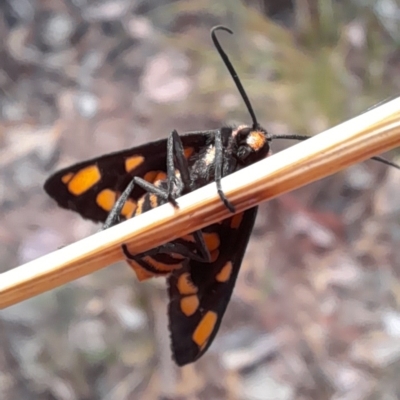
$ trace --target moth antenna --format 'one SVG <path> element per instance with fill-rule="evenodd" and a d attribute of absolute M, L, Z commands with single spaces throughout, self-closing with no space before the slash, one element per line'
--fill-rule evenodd
<path fill-rule="evenodd" d="M 395 168 L 400 170 L 400 165 L 397 164 L 393 162 L 382 157 L 376 156 L 371 158 L 372 160 L 380 162 L 384 164 Z"/>
<path fill-rule="evenodd" d="M 310 138 L 309 136 L 297 135 L 269 135 L 269 140 L 281 139 L 294 140 L 302 141 Z M 397 164 L 391 161 L 379 156 L 375 156 L 370 159 L 384 164 L 400 170 L 400 165 Z"/>
<path fill-rule="evenodd" d="M 253 122 L 253 129 L 257 129 L 259 126 L 257 119 L 252 106 L 248 97 L 234 68 L 227 55 L 222 48 L 218 40 L 216 35 L 216 31 L 223 30 L 233 35 L 233 31 L 226 27 L 221 25 L 217 25 L 211 29 L 211 37 L 214 44 L 218 52 L 229 72 L 244 102 L 248 110 L 250 115 Z M 270 140 L 279 139 L 287 139 L 303 141 L 309 138 L 308 136 L 296 135 L 270 135 L 268 139 Z M 400 170 L 400 166 L 384 158 L 375 156 L 370 159 L 380 162 L 384 164 L 395 168 Z"/>
<path fill-rule="evenodd" d="M 292 140 L 296 140 L 301 141 L 309 139 L 312 136 L 298 135 L 269 135 L 269 140 L 282 139 Z"/>
<path fill-rule="evenodd" d="M 211 31 L 211 37 L 216 48 L 231 76 L 243 100 L 248 110 L 250 115 L 253 122 L 253 129 L 258 129 L 259 125 L 252 106 L 248 97 L 234 68 L 227 55 L 222 48 L 216 36 L 216 30 L 223 30 L 231 34 L 234 32 L 228 28 L 220 25 L 212 28 Z"/>

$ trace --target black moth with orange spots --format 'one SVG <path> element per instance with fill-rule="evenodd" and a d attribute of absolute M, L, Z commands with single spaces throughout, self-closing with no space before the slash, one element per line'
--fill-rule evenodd
<path fill-rule="evenodd" d="M 224 127 L 216 130 L 187 133 L 179 136 L 174 130 L 168 138 L 82 162 L 57 172 L 47 180 L 44 187 L 46 191 L 61 207 L 78 212 L 82 217 L 98 222 L 103 222 L 106 229 L 121 220 L 128 219 L 168 202 L 177 205 L 176 199 L 183 195 L 212 182 L 216 182 L 219 194 L 226 207 L 234 213 L 234 208 L 225 196 L 221 187 L 221 178 L 266 157 L 269 152 L 269 141 L 276 138 L 306 139 L 300 136 L 270 136 L 258 123 L 248 98 L 231 63 L 217 40 L 215 32 L 220 29 L 232 33 L 228 28 L 217 26 L 210 31 L 212 39 L 232 77 L 244 101 L 252 119 L 252 126 Z M 159 276 L 166 276 L 168 283 L 169 304 L 168 311 L 173 359 L 181 366 L 195 361 L 205 353 L 217 333 L 231 296 L 257 213 L 257 206 L 221 221 L 142 254 L 132 254 L 127 246 L 123 245 L 122 250 L 128 264 L 132 267 L 140 281 Z"/>
<path fill-rule="evenodd" d="M 176 203 L 175 199 L 198 188 L 215 181 L 222 201 L 234 213 L 234 208 L 226 198 L 221 188 L 220 178 L 264 158 L 269 152 L 269 139 L 266 131 L 259 126 L 247 96 L 229 60 L 218 42 L 215 32 L 220 29 L 231 33 L 226 27 L 218 26 L 211 30 L 212 39 L 245 102 L 253 121 L 252 126 L 228 127 L 210 131 L 186 133 L 180 136 L 174 130 L 168 138 L 80 163 L 57 172 L 47 180 L 44 186 L 46 191 L 61 207 L 78 212 L 82 216 L 97 222 L 103 222 L 108 227 L 124 219 L 131 218 L 166 202 Z M 122 249 L 127 261 L 141 281 L 156 276 L 166 276 L 168 281 L 169 305 L 168 309 L 173 358 L 179 366 L 193 362 L 203 355 L 214 339 L 231 296 L 257 213 L 257 208 L 253 208 L 143 254 L 131 254 L 125 244 Z"/>

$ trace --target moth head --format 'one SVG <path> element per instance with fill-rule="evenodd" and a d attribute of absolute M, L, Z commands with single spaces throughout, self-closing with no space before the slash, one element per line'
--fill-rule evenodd
<path fill-rule="evenodd" d="M 269 151 L 269 143 L 267 132 L 259 126 L 255 128 L 247 126 L 240 126 L 233 132 L 234 138 L 235 136 L 236 148 L 235 154 L 239 163 L 247 165 L 251 164 L 266 157 Z"/>
<path fill-rule="evenodd" d="M 221 30 L 225 31 L 231 34 L 233 33 L 230 29 L 223 26 L 217 26 L 212 29 L 211 33 L 212 39 L 216 48 L 229 72 L 247 108 L 252 121 L 252 126 L 242 126 L 232 132 L 235 139 L 234 154 L 240 164 L 247 165 L 264 158 L 268 154 L 269 148 L 267 132 L 259 125 L 254 111 L 250 101 L 240 80 L 237 73 L 234 68 L 227 55 L 222 48 L 216 36 L 216 31 Z"/>

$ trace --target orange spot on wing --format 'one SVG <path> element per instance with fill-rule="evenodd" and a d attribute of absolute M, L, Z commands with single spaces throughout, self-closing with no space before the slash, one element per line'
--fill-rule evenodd
<path fill-rule="evenodd" d="M 167 174 L 165 172 L 161 171 L 159 171 L 154 179 L 153 183 L 156 185 L 159 184 L 160 181 L 163 181 L 167 179 Z"/>
<path fill-rule="evenodd" d="M 194 236 L 191 234 L 187 235 L 184 236 L 180 238 L 182 239 L 182 240 L 193 243 L 195 242 Z"/>
<path fill-rule="evenodd" d="M 131 218 L 134 214 L 135 211 L 137 207 L 137 203 L 134 200 L 128 199 L 125 203 L 121 211 L 121 215 L 122 215 L 127 219 Z"/>
<path fill-rule="evenodd" d="M 126 261 L 136 274 L 137 278 L 139 281 L 143 281 L 151 278 L 157 275 L 153 274 L 146 270 L 139 264 L 136 261 L 132 260 L 126 259 Z"/>
<path fill-rule="evenodd" d="M 220 271 L 216 276 L 216 280 L 221 283 L 226 282 L 228 281 L 231 275 L 232 271 L 232 262 L 228 261 L 223 267 Z"/>
<path fill-rule="evenodd" d="M 185 297 L 181 299 L 180 304 L 180 306 L 182 313 L 189 317 L 195 313 L 199 306 L 199 299 L 197 295 L 191 295 Z"/>
<path fill-rule="evenodd" d="M 193 153 L 194 151 L 194 148 L 192 147 L 188 147 L 184 149 L 184 155 L 187 160 Z"/>
<path fill-rule="evenodd" d="M 136 214 L 137 215 L 138 215 L 142 214 L 143 210 L 144 200 L 145 202 L 145 197 L 143 197 L 145 196 L 141 197 L 137 203 Z"/>
<path fill-rule="evenodd" d="M 184 272 L 186 273 L 181 274 L 178 279 L 177 282 L 177 288 L 180 294 L 183 295 L 190 295 L 194 294 L 198 292 L 198 289 L 193 283 L 188 272 Z"/>
<path fill-rule="evenodd" d="M 96 184 L 101 178 L 101 173 L 96 165 L 91 165 L 80 170 L 69 180 L 67 185 L 69 192 L 76 196 L 78 196 L 82 194 L 88 190 Z"/>
<path fill-rule="evenodd" d="M 71 172 L 69 173 L 68 173 L 63 176 L 62 175 L 61 181 L 65 184 L 66 184 L 70 181 L 74 174 Z"/>
<path fill-rule="evenodd" d="M 143 179 L 150 183 L 153 183 L 156 177 L 161 171 L 150 171 L 145 174 Z"/>
<path fill-rule="evenodd" d="M 211 252 L 215 250 L 218 249 L 218 248 L 220 244 L 220 239 L 218 234 L 216 233 L 203 233 L 204 240 L 207 247 L 210 253 Z"/>
<path fill-rule="evenodd" d="M 116 198 L 116 193 L 113 191 L 109 189 L 104 189 L 97 195 L 96 200 L 97 205 L 106 211 L 111 211 L 111 210 L 114 205 Z"/>
<path fill-rule="evenodd" d="M 199 346 L 203 346 L 207 341 L 213 331 L 218 318 L 217 314 L 212 311 L 208 311 L 203 317 L 194 332 L 192 336 L 192 340 Z"/>
<path fill-rule="evenodd" d="M 217 259 L 219 255 L 219 250 L 215 250 L 211 252 L 210 251 L 211 262 L 215 262 Z"/>
<path fill-rule="evenodd" d="M 143 163 L 145 159 L 143 156 L 135 155 L 137 156 L 132 156 L 126 159 L 125 160 L 125 169 L 128 173 L 132 171 Z"/>
<path fill-rule="evenodd" d="M 149 197 L 151 208 L 156 208 L 158 205 L 158 198 L 156 194 L 152 193 L 149 196 Z"/>
<path fill-rule="evenodd" d="M 158 271 L 162 274 L 168 273 L 174 271 L 172 270 L 178 269 L 182 267 L 182 263 L 172 264 L 168 264 L 158 261 L 153 258 L 149 256 L 147 256 L 143 258 L 145 262 Z"/>
<path fill-rule="evenodd" d="M 98 194 L 96 198 L 96 202 L 103 210 L 107 211 L 111 211 L 115 203 L 116 199 L 116 193 L 109 189 L 104 189 Z M 130 199 L 128 199 L 125 203 L 121 211 L 121 215 L 128 219 L 132 216 L 136 208 L 136 202 Z"/>
<path fill-rule="evenodd" d="M 240 213 L 233 216 L 230 222 L 230 227 L 233 229 L 237 229 L 239 228 L 243 218 L 244 213 Z"/>

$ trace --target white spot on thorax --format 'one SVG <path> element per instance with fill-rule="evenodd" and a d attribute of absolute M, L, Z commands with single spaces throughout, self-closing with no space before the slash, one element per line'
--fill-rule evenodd
<path fill-rule="evenodd" d="M 205 156 L 205 161 L 207 165 L 212 164 L 214 162 L 215 156 L 215 146 L 210 146 L 207 150 Z"/>

